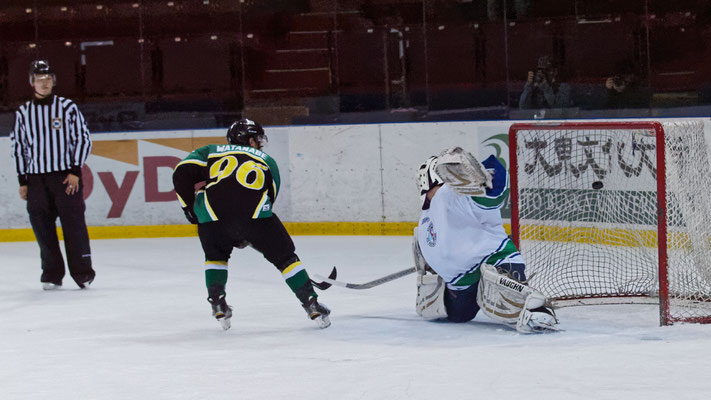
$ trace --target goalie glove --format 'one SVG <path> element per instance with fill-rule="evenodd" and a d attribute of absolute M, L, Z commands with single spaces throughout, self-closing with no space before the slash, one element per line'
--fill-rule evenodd
<path fill-rule="evenodd" d="M 491 173 L 470 153 L 465 151 L 459 147 L 454 147 L 445 150 L 438 156 L 435 171 L 452 189 L 456 194 L 471 196 L 479 196 L 485 194 L 487 188 L 493 188 L 492 177 Z"/>
<path fill-rule="evenodd" d="M 198 218 L 194 211 L 193 211 L 192 207 L 185 207 L 183 209 L 186 219 L 192 224 L 198 224 Z"/>

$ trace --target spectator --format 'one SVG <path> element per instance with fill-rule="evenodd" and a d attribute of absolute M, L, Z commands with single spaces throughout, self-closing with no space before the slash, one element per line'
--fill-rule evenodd
<path fill-rule="evenodd" d="M 636 70 L 631 62 L 624 61 L 617 64 L 616 69 L 616 73 L 605 80 L 606 95 L 605 108 L 611 109 L 632 108 L 644 108 L 649 106 L 649 100 L 648 91 L 643 88 L 639 76 L 635 71 Z"/>
<path fill-rule="evenodd" d="M 548 56 L 541 56 L 538 61 L 536 70 L 528 72 L 527 80 L 519 100 L 519 109 L 565 108 L 570 106 L 570 94 L 571 90 L 569 85 L 560 81 L 557 67 Z"/>
<path fill-rule="evenodd" d="M 92 267 L 90 245 L 84 214 L 83 184 L 81 169 L 92 148 L 90 134 L 83 116 L 74 102 L 69 99 L 52 94 L 57 77 L 46 61 L 39 60 L 31 63 L 29 74 L 29 82 L 34 91 L 33 98 L 20 106 L 16 114 L 15 125 L 10 137 L 19 183 L 19 196 L 26 201 L 31 225 L 39 245 L 42 270 L 41 280 L 44 290 L 53 290 L 61 287 L 65 268 L 56 230 L 56 218 L 60 219 L 63 230 L 68 268 L 73 279 L 80 288 L 87 289 L 94 279 L 95 273 Z"/>

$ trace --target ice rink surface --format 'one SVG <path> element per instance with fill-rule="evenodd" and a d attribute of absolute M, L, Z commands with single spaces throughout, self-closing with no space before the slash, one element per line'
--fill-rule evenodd
<path fill-rule="evenodd" d="M 307 317 L 275 268 L 252 249 L 235 250 L 230 265 L 227 300 L 235 309 L 231 330 L 225 332 L 211 316 L 204 283 L 202 250 L 197 238 L 92 240 L 93 262 L 98 275 L 91 290 L 81 291 L 67 275 L 62 291 L 45 292 L 40 289 L 39 251 L 35 242 L 0 243 L 3 277 L 0 281 L 0 399 L 95 399 L 118 400 L 141 399 L 291 399 L 529 399 L 675 399 L 705 399 L 711 391 L 711 325 L 678 325 L 659 328 L 657 306 L 644 305 L 570 307 L 557 311 L 564 332 L 541 335 L 521 335 L 480 315 L 471 323 L 455 324 L 421 321 L 414 311 L 415 279 L 412 275 L 362 292 L 333 286 L 319 298 L 332 309 L 332 327 L 321 331 Z M 410 237 L 334 237 L 296 236 L 297 252 L 309 272 L 326 275 L 334 265 L 338 267 L 340 280 L 362 283 L 411 266 Z"/>

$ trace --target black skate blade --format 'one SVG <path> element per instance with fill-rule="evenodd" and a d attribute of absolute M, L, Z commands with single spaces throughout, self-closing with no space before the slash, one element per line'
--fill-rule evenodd
<path fill-rule="evenodd" d="M 322 281 L 323 282 L 318 282 L 311 280 L 314 287 L 315 287 L 321 290 L 325 290 L 332 286 L 332 284 Z M 336 279 L 337 275 L 337 271 L 335 265 L 328 277 L 329 279 L 334 280 Z"/>

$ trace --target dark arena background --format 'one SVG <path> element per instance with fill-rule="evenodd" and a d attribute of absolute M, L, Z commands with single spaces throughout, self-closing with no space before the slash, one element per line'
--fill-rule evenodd
<path fill-rule="evenodd" d="M 5 136 L 12 127 L 13 109 L 30 94 L 26 79 L 30 60 L 48 59 L 59 76 L 56 91 L 79 102 L 93 132 L 224 127 L 244 112 L 268 125 L 515 119 L 651 117 L 680 117 L 709 115 L 711 100 L 711 2 L 698 0 L 263 0 L 141 0 L 113 1 L 89 0 L 4 0 L 0 6 L 0 130 Z M 557 70 L 558 81 L 568 84 L 571 92 L 565 102 L 544 111 L 518 106 L 529 71 L 537 71 L 540 58 L 545 56 Z M 626 78 L 633 90 L 622 99 L 610 99 L 605 92 L 608 78 Z"/>

